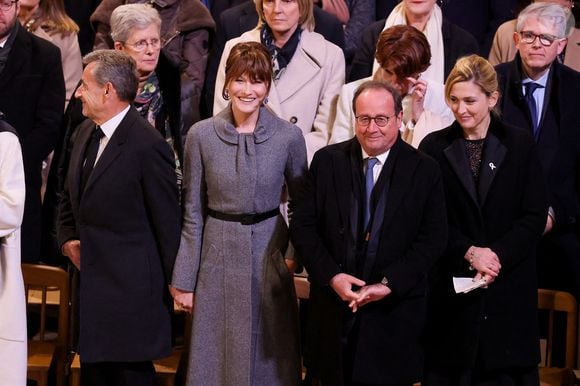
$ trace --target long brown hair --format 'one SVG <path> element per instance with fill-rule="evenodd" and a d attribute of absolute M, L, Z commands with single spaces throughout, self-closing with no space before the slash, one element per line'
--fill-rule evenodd
<path fill-rule="evenodd" d="M 39 6 L 38 8 L 31 17 L 30 22 L 26 23 L 26 27 L 32 31 L 42 27 L 51 35 L 58 33 L 65 35 L 72 33 L 79 33 L 79 26 L 66 14 L 64 6 L 64 0 L 40 0 Z"/>

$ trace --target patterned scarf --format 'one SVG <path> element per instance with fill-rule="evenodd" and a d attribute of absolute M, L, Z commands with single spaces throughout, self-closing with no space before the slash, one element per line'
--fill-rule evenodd
<path fill-rule="evenodd" d="M 156 119 L 161 110 L 163 103 L 159 82 L 155 71 L 148 78 L 143 87 L 141 92 L 135 97 L 134 105 L 144 119 L 145 118 L 152 126 L 156 127 Z"/>
<path fill-rule="evenodd" d="M 278 80 L 292 58 L 296 50 L 299 43 L 302 30 L 300 26 L 297 28 L 290 38 L 282 48 L 278 48 L 275 44 L 274 37 L 270 28 L 265 23 L 260 34 L 262 44 L 267 48 L 271 55 L 274 73 L 274 80 Z"/>

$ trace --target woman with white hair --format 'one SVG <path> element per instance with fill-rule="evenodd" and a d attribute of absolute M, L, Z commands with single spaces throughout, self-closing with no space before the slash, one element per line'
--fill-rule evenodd
<path fill-rule="evenodd" d="M 191 111 L 194 107 L 192 103 L 180 103 L 183 90 L 181 86 L 179 71 L 170 61 L 161 50 L 162 41 L 161 36 L 161 19 L 157 10 L 145 4 L 126 4 L 118 7 L 112 13 L 110 22 L 111 30 L 111 36 L 114 42 L 114 48 L 125 52 L 135 60 L 139 77 L 139 86 L 136 98 L 133 104 L 145 119 L 160 132 L 170 145 L 176 155 L 176 165 L 179 181 L 181 181 L 181 165 L 183 153 L 183 144 L 186 134 L 193 122 Z"/>

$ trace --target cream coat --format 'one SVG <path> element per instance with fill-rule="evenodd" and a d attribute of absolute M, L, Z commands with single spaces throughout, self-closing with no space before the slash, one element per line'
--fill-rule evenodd
<path fill-rule="evenodd" d="M 301 129 L 305 137 L 309 163 L 316 151 L 327 145 L 330 135 L 334 117 L 336 101 L 345 80 L 345 64 L 342 50 L 337 46 L 325 40 L 323 36 L 317 33 L 304 30 L 301 35 L 300 43 L 293 57 L 279 80 L 272 84 L 268 97 L 267 107 L 279 117 L 296 125 Z M 215 87 L 214 112 L 221 111 L 227 106 L 228 101 L 221 96 L 225 80 L 225 65 L 231 49 L 236 43 L 252 41 L 260 42 L 260 29 L 254 29 L 243 34 L 238 38 L 232 39 L 227 42 L 219 65 Z"/>
<path fill-rule="evenodd" d="M 25 194 L 24 174 L 20 144 L 16 136 L 9 132 L 0 132 L 0 385 L 21 386 L 26 385 L 27 352 L 26 312 L 23 281 L 20 262 L 20 228 L 23 217 Z"/>

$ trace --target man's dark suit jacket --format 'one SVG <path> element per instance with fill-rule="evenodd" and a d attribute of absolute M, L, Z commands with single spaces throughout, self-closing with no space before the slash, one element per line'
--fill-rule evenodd
<path fill-rule="evenodd" d="M 478 45 L 476 40 L 470 33 L 451 23 L 443 18 L 442 31 L 444 51 L 444 76 L 446 79 L 459 57 L 478 53 Z M 385 20 L 381 20 L 372 24 L 364 30 L 361 36 L 361 42 L 353 60 L 350 74 L 347 81 L 350 82 L 367 77 L 372 75 L 372 71 L 376 47 L 379 37 L 385 26 Z"/>
<path fill-rule="evenodd" d="M 224 48 L 227 41 L 240 36 L 245 32 L 254 29 L 258 22 L 258 15 L 253 1 L 245 1 L 245 2 L 229 9 L 225 10 L 220 17 L 220 27 L 216 32 L 216 40 L 209 59 L 204 87 L 205 102 L 208 116 L 212 115 L 215 82 L 219 65 Z M 341 23 L 335 16 L 328 13 L 316 6 L 314 6 L 315 27 L 314 31 L 323 35 L 325 39 L 333 43 L 342 48 L 345 46 L 344 31 Z"/>
<path fill-rule="evenodd" d="M 448 248 L 431 273 L 427 343 L 427 367 L 466 369 L 475 367 L 486 371 L 525 366 L 536 366 L 539 360 L 537 317 L 537 293 L 535 247 L 545 224 L 547 211 L 544 182 L 536 147 L 530 135 L 521 129 L 505 125 L 498 119 L 492 117 L 483 150 L 478 182 L 474 183 L 465 147 L 463 131 L 457 122 L 445 129 L 430 134 L 420 143 L 420 150 L 433 157 L 440 165 L 445 188 L 449 229 Z M 472 277 L 476 274 L 469 269 L 470 264 L 463 258 L 471 245 L 488 247 L 498 255 L 502 268 L 497 279 L 486 289 L 475 290 L 467 294 L 455 294 L 452 277 Z"/>
<path fill-rule="evenodd" d="M 44 39 L 34 36 L 19 25 L 16 29 L 16 35 L 4 69 L 0 74 L 0 109 L 5 115 L 5 120 L 17 130 L 22 147 L 26 185 L 26 197 L 24 217 L 22 228 L 22 262 L 37 262 L 40 258 L 41 218 L 41 171 L 43 161 L 53 149 L 59 135 L 59 129 L 64 109 L 65 89 L 60 52 L 58 48 Z"/>
<path fill-rule="evenodd" d="M 555 60 L 551 68 L 546 90 L 542 117 L 539 126 L 540 133 L 537 141 L 540 158 L 545 174 L 548 187 L 548 204 L 553 208 L 555 216 L 555 229 L 540 240 L 539 261 L 540 284 L 573 292 L 578 298 L 580 294 L 580 244 L 578 236 L 578 223 L 580 219 L 580 119 L 577 96 L 580 85 L 580 74 Z M 501 94 L 500 105 L 503 120 L 507 123 L 532 131 L 530 114 L 524 98 L 521 85 L 522 75 L 521 59 L 518 53 L 513 61 L 496 66 Z"/>
<path fill-rule="evenodd" d="M 173 153 L 163 138 L 131 107 L 109 141 L 88 179 L 84 193 L 80 193 L 80 178 L 85 149 L 94 126 L 88 119 L 80 128 L 72 150 L 66 185 L 60 205 L 57 233 L 60 247 L 70 239 L 79 239 L 81 243 L 80 329 L 80 349 L 82 362 L 125 362 L 150 360 L 168 355 L 171 349 L 170 314 L 172 303 L 167 290 L 180 238 L 180 214 Z"/>
<path fill-rule="evenodd" d="M 311 283 L 308 330 L 306 340 L 306 365 L 326 384 L 339 386 L 343 384 L 341 341 L 343 333 L 356 317 L 359 330 L 353 366 L 353 380 L 365 384 L 411 384 L 421 375 L 422 351 L 419 341 L 425 322 L 425 294 L 427 273 L 445 247 L 447 235 L 445 203 L 440 170 L 435 162 L 399 139 L 392 148 L 372 193 L 373 209 L 371 235 L 363 262 L 357 260 L 357 244 L 361 243 L 362 234 L 359 230 L 364 192 L 363 160 L 359 142 L 355 139 L 323 148 L 315 154 L 310 170 L 309 180 L 303 195 L 299 197 L 291 217 L 291 239 L 308 272 Z M 381 301 L 365 305 L 354 315 L 328 284 L 331 278 L 342 272 L 355 275 L 369 284 L 379 283 L 383 277 L 388 278 L 392 293 Z"/>

